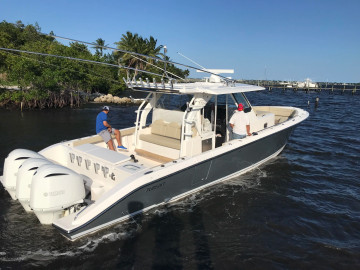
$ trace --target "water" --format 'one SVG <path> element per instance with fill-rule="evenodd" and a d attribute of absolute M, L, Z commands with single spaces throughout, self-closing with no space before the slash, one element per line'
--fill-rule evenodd
<path fill-rule="evenodd" d="M 34 215 L 25 213 L 19 203 L 12 201 L 8 193 L 0 187 L 0 269 L 37 268 L 68 269 L 264 269 L 358 269 L 360 262 L 360 168 L 359 164 L 360 142 L 360 105 L 359 96 L 322 93 L 312 94 L 276 91 L 251 93 L 247 96 L 254 105 L 284 105 L 300 107 L 310 111 L 310 117 L 296 129 L 284 151 L 277 157 L 259 168 L 246 174 L 210 188 L 170 205 L 164 206 L 130 220 L 74 242 L 67 241 L 53 227 L 40 225 Z M 1 110 L 0 175 L 4 158 L 14 148 L 25 148 L 37 151 L 51 144 L 64 140 L 94 134 L 94 121 L 100 105 L 90 104 L 83 108 L 24 112 Z M 134 124 L 136 107 L 112 107 L 110 122 L 116 127 L 121 128 Z M 320 98 L 319 106 L 314 108 L 315 96 Z"/>

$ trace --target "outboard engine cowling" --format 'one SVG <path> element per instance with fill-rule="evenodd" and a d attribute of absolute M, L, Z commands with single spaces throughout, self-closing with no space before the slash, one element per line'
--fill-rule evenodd
<path fill-rule="evenodd" d="M 31 185 L 33 176 L 39 167 L 48 164 L 53 164 L 52 162 L 46 159 L 40 158 L 30 158 L 23 162 L 23 163 L 20 167 L 17 174 L 16 189 L 16 197 L 22 205 L 27 212 L 33 211 L 30 207 L 30 201 Z"/>
<path fill-rule="evenodd" d="M 22 164 L 25 161 L 29 158 L 44 158 L 43 156 L 36 152 L 30 150 L 22 149 L 16 149 L 9 153 L 8 157 L 5 159 L 4 166 L 4 173 L 2 181 L 4 188 L 8 191 L 11 196 L 13 200 L 16 200 L 16 189 L 17 175 L 19 168 Z"/>
<path fill-rule="evenodd" d="M 32 179 L 30 199 L 30 206 L 42 224 L 50 224 L 55 220 L 63 217 L 66 209 L 77 204 L 82 203 L 85 196 L 85 191 L 84 182 L 81 176 L 75 172 L 63 166 L 51 164 L 53 165 L 44 165 L 38 168 Z"/>

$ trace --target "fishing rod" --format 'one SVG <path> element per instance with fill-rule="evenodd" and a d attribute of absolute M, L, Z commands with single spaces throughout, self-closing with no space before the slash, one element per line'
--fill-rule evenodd
<path fill-rule="evenodd" d="M 71 57 L 56 55 L 43 53 L 28 51 L 15 49 L 5 48 L 0 47 L 0 50 L 4 51 L 17 52 L 32 54 L 36 55 L 47 56 L 65 59 L 74 60 L 82 62 L 92 63 L 95 64 L 99 64 L 113 67 L 120 68 L 137 71 L 153 75 L 161 77 L 163 75 L 143 70 L 130 67 L 126 66 L 118 65 L 102 62 L 100 62 L 92 60 L 83 59 Z"/>
<path fill-rule="evenodd" d="M 132 56 L 135 58 L 148 64 L 158 69 L 160 69 L 160 70 L 165 72 L 165 71 L 165 70 L 147 61 L 145 61 L 145 60 L 135 56 Z M 173 76 L 178 78 L 179 79 L 186 81 L 186 79 L 179 76 L 175 74 L 168 71 L 166 71 L 166 72 Z"/>
<path fill-rule="evenodd" d="M 162 62 L 171 64 L 178 65 L 203 72 L 221 77 L 223 79 L 228 82 L 231 82 L 232 80 L 228 78 L 218 74 L 209 71 L 205 69 L 201 69 L 191 66 L 171 61 L 161 59 L 161 58 L 146 55 L 138 53 L 120 49 L 110 47 L 106 46 L 102 46 L 97 44 L 78 40 L 70 38 L 63 37 L 55 35 L 54 35 L 42 33 L 39 33 L 50 37 L 71 41 L 86 44 L 93 46 L 96 46 L 105 49 L 107 49 L 121 52 L 139 56 L 151 59 Z"/>

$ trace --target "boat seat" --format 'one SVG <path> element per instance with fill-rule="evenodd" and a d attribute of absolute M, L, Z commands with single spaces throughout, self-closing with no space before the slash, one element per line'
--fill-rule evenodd
<path fill-rule="evenodd" d="M 166 122 L 160 119 L 153 122 L 150 126 L 151 130 L 151 134 L 140 134 L 139 139 L 143 141 L 170 148 L 178 150 L 182 149 L 181 148 L 181 137 L 182 127 L 179 123 L 175 122 Z M 192 127 L 192 137 L 197 136 L 197 131 L 195 127 Z"/>
<path fill-rule="evenodd" d="M 151 134 L 143 134 L 139 136 L 141 140 L 144 141 L 158 145 L 159 145 L 175 149 L 180 150 L 180 140 L 172 138 L 159 135 Z"/>
<path fill-rule="evenodd" d="M 162 120 L 156 120 L 150 125 L 151 129 L 151 134 L 140 134 L 139 138 L 144 141 L 155 144 L 175 149 L 180 150 L 181 138 L 181 125 L 176 122 L 171 122 L 169 123 Z"/>

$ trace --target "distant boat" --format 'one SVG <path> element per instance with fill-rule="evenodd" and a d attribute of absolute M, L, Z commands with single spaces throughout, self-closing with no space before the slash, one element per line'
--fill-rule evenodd
<path fill-rule="evenodd" d="M 294 86 L 292 82 L 288 81 L 286 82 L 280 82 L 279 84 L 287 88 L 293 88 Z"/>
<path fill-rule="evenodd" d="M 313 81 L 309 78 L 308 78 L 303 82 L 297 82 L 293 84 L 293 87 L 304 88 L 317 88 L 320 86 L 316 83 L 312 82 Z"/>

